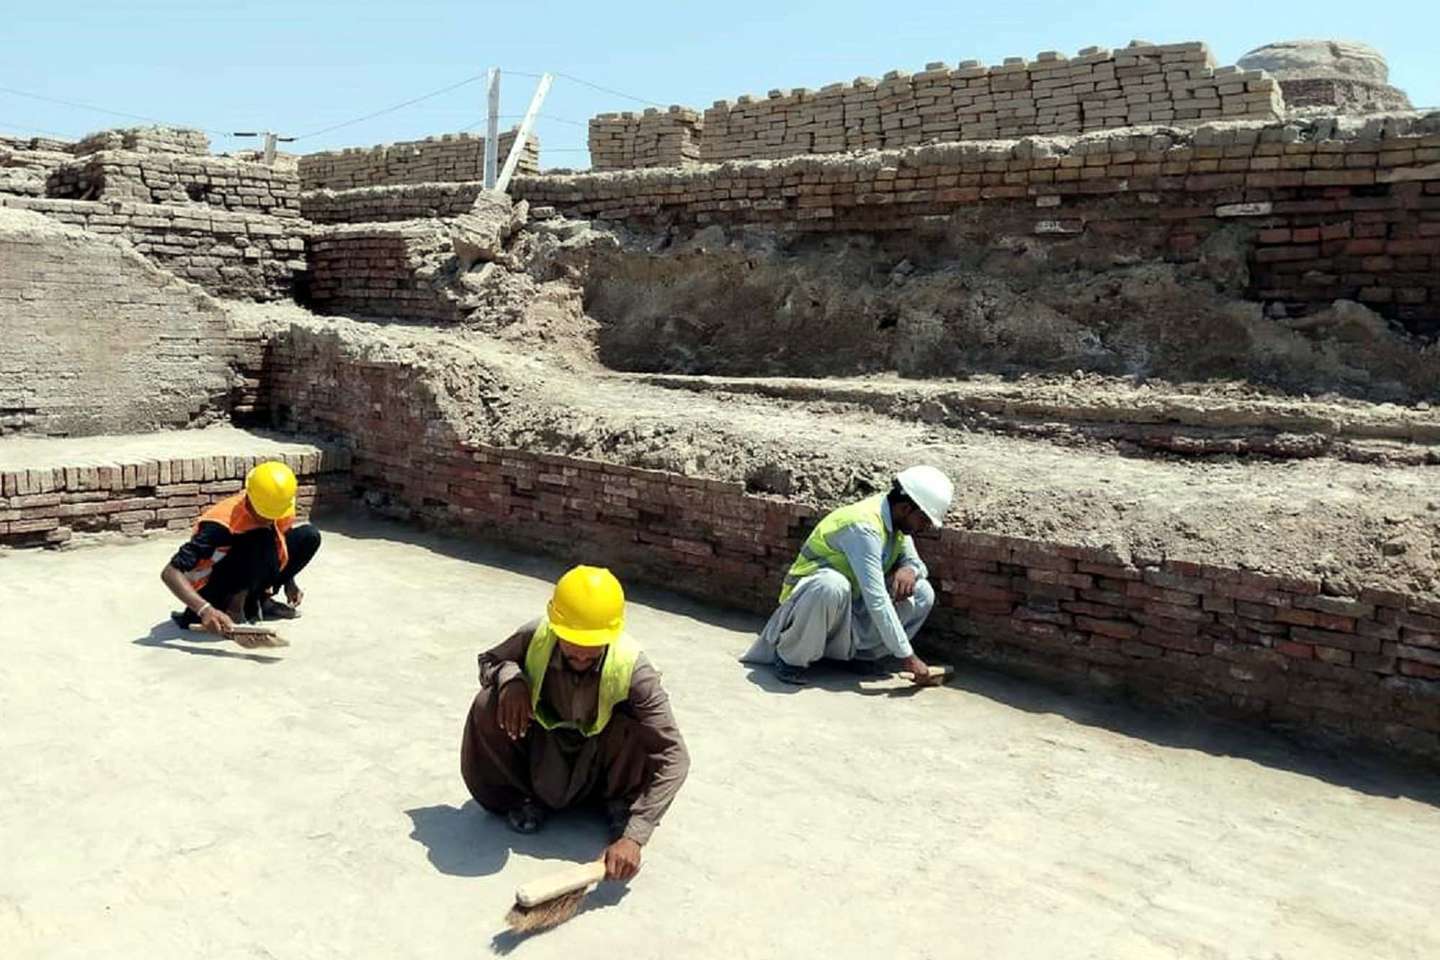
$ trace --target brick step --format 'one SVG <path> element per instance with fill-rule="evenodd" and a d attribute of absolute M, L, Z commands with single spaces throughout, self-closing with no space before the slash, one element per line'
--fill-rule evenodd
<path fill-rule="evenodd" d="M 0 438 L 0 545 L 19 547 L 63 544 L 78 534 L 115 532 L 134 536 L 153 530 L 188 530 L 205 507 L 240 490 L 246 473 L 257 463 L 273 459 L 288 463 L 299 477 L 299 512 L 305 516 L 313 506 L 320 477 L 349 471 L 350 451 L 343 444 L 226 427 L 207 430 L 77 438 Z"/>

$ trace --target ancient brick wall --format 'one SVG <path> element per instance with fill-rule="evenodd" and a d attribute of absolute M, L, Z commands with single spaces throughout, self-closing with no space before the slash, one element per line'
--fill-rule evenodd
<path fill-rule="evenodd" d="M 483 180 L 453 183 L 429 183 L 357 188 L 346 190 L 323 190 L 307 191 L 301 195 L 301 212 L 306 219 L 321 224 L 390 222 L 417 219 L 432 219 L 452 217 L 469 212 L 475 200 L 483 191 Z"/>
<path fill-rule="evenodd" d="M 0 195 L 31 196 L 43 196 L 50 171 L 71 160 L 70 150 L 74 146 L 66 142 L 44 138 L 24 138 L 0 137 Z"/>
<path fill-rule="evenodd" d="M 596 170 L 758 159 L 898 148 L 925 143 L 1066 134 L 1146 124 L 1227 119 L 1279 119 L 1286 110 L 1279 85 L 1264 72 L 1216 66 L 1208 48 L 1199 41 L 1155 46 L 1137 41 L 1120 51 L 1089 47 L 1072 58 L 1050 50 L 1031 60 L 1015 57 L 991 68 L 971 60 L 959 64 L 931 63 L 920 74 L 894 70 L 879 80 L 863 77 L 813 90 L 771 90 L 766 97 L 747 96 L 717 102 L 699 117 L 676 106 L 667 113 L 603 114 L 591 122 L 591 161 Z"/>
<path fill-rule="evenodd" d="M 350 456 L 343 448 L 317 447 L 313 453 L 268 455 L 264 457 L 212 455 L 182 458 L 118 457 L 102 466 L 89 463 L 21 469 L 0 469 L 0 544 L 11 546 L 55 545 L 69 541 L 75 534 L 115 532 L 136 535 L 155 530 L 188 531 L 205 508 L 241 490 L 248 471 L 263 459 L 284 459 L 298 475 L 297 511 L 303 518 L 310 513 L 322 475 L 346 470 Z"/>
<path fill-rule="evenodd" d="M 633 112 L 600 114 L 589 122 L 588 144 L 592 169 L 607 170 L 683 166 L 701 161 L 703 121 L 700 112 L 678 106 L 672 106 L 664 113 L 652 107 L 638 114 Z"/>
<path fill-rule="evenodd" d="M 225 212 L 204 204 L 171 205 L 0 197 L 0 207 L 28 210 L 94 233 L 116 236 L 127 241 L 146 258 L 178 276 L 193 281 L 215 296 L 260 300 L 288 299 L 293 295 L 296 275 L 306 269 L 304 256 L 306 225 L 296 217 L 282 218 L 269 215 Z"/>
<path fill-rule="evenodd" d="M 64 164 L 50 172 L 46 195 L 56 198 L 91 200 L 122 200 L 153 204 L 202 205 L 234 212 L 256 212 L 282 218 L 300 218 L 299 180 L 294 170 L 228 158 L 139 153 L 123 151 L 100 151 Z"/>
<path fill-rule="evenodd" d="M 943 144 L 848 158 L 811 157 L 676 169 L 523 178 L 512 185 L 514 195 L 573 216 L 652 225 L 759 224 L 800 231 L 957 230 L 986 245 L 1017 236 L 1049 247 L 1054 260 L 1085 259 L 1103 239 L 1141 259 L 1193 258 L 1206 238 L 1225 225 L 1245 225 L 1253 296 L 1304 309 L 1340 298 L 1360 300 L 1422 334 L 1440 329 L 1440 114 L 1375 118 L 1342 124 L 1326 119 L 1285 124 L 1246 123 L 1009 142 Z"/>
<path fill-rule="evenodd" d="M 438 296 L 429 283 L 435 278 L 436 252 L 448 252 L 452 246 L 448 232 L 435 222 L 411 221 L 391 224 L 359 223 L 314 228 L 308 247 L 310 304 L 319 311 L 451 322 L 459 317 L 454 303 Z"/>
<path fill-rule="evenodd" d="M 91 134 L 74 144 L 71 152 L 76 156 L 84 156 L 102 151 L 125 151 L 152 154 L 176 154 L 194 156 L 207 156 L 210 151 L 209 139 L 202 131 L 185 128 L 151 126 L 106 130 Z"/>
<path fill-rule="evenodd" d="M 369 186 L 441 182 L 484 181 L 485 137 L 462 133 L 417 141 L 304 155 L 299 158 L 298 169 L 302 190 L 341 190 Z M 516 173 L 539 173 L 539 139 L 532 133 L 521 156 Z M 502 167 L 518 132 L 513 130 L 500 134 L 497 167 Z"/>
<path fill-rule="evenodd" d="M 262 346 L 258 333 L 236 329 L 220 305 L 118 244 L 59 225 L 40 216 L 0 209 L 0 424 L 0 434 L 82 435 L 154 430 L 189 426 L 230 417 L 237 405 L 254 406 L 258 385 L 236 371 L 260 367 Z"/>
<path fill-rule="evenodd" d="M 1319 580 L 1270 576 L 1167 558 L 1126 563 L 1102 550 L 949 528 L 921 544 L 939 599 L 926 635 L 930 644 L 984 663 L 1070 685 L 1123 690 L 1168 705 L 1198 706 L 1213 712 L 1333 734 L 1434 759 L 1440 758 L 1440 602 L 1377 589 L 1350 596 L 1325 595 Z M 829 504 L 808 504 L 747 495 L 741 485 L 526 450 L 496 449 L 461 438 L 441 411 L 434 385 L 422 370 L 390 359 L 349 356 L 324 334 L 293 329 L 276 343 L 272 387 L 278 416 L 286 425 L 341 434 L 353 443 L 352 480 L 381 511 L 449 531 L 474 533 L 567 558 L 583 556 L 614 567 L 622 576 L 763 614 L 772 608 L 780 577 L 812 523 Z"/>

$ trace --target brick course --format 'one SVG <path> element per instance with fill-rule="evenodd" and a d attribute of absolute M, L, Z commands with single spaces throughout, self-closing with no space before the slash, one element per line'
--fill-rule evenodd
<path fill-rule="evenodd" d="M 341 190 L 369 186 L 443 182 L 484 181 L 485 137 L 462 133 L 415 141 L 302 155 L 298 161 L 298 173 L 303 190 Z M 532 133 L 515 172 L 533 174 L 539 171 L 539 139 Z M 510 130 L 499 136 L 497 169 L 502 166 L 518 131 Z"/>
<path fill-rule="evenodd" d="M 925 637 L 932 645 L 999 667 L 1075 687 L 1121 687 L 1138 697 L 1334 735 L 1387 749 L 1440 760 L 1440 642 L 1432 632 L 1437 604 L 1422 597 L 1376 590 L 1345 598 L 1322 595 L 1320 581 L 1173 560 L 1137 567 L 1098 549 L 951 528 L 921 544 L 939 600 Z M 748 495 L 740 483 L 660 472 L 532 450 L 500 449 L 458 436 L 416 370 L 403 363 L 340 356 L 306 332 L 292 329 L 276 346 L 274 393 L 278 414 L 293 425 L 343 434 L 354 442 L 352 481 L 381 512 L 451 531 L 479 534 L 537 551 L 614 566 L 623 576 L 760 613 L 772 609 L 781 575 L 822 510 L 831 507 Z M 1391 640 L 1397 617 L 1406 636 Z"/>

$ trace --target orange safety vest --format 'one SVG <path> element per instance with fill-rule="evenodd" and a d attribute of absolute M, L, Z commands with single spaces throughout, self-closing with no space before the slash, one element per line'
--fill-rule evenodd
<path fill-rule="evenodd" d="M 282 571 L 288 563 L 288 552 L 285 535 L 294 525 L 295 517 L 293 511 L 273 522 L 260 517 L 250 509 L 245 492 L 241 492 L 219 501 L 204 512 L 196 521 L 194 529 L 198 534 L 201 523 L 210 522 L 219 524 L 236 536 L 268 526 L 274 530 L 276 536 L 279 564 Z M 221 547 L 214 550 L 209 557 L 202 558 L 193 569 L 185 574 L 192 587 L 197 590 L 203 588 L 208 581 L 213 568 L 228 552 L 228 547 Z"/>

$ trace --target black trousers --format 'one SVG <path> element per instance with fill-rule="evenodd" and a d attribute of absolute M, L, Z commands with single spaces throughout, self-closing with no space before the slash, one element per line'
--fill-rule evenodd
<path fill-rule="evenodd" d="M 294 526 L 285 536 L 288 558 L 286 566 L 281 569 L 274 532 L 268 528 L 253 530 L 234 538 L 225 556 L 213 567 L 208 582 L 199 592 L 200 596 L 220 610 L 226 610 L 237 595 L 244 595 L 247 615 L 260 600 L 298 575 L 314 557 L 320 546 L 321 534 L 313 524 Z"/>

